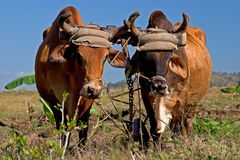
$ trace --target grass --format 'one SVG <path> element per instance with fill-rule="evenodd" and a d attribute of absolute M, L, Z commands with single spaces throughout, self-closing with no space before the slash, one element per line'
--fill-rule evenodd
<path fill-rule="evenodd" d="M 240 97 L 232 97 L 232 95 L 220 92 L 220 88 L 212 87 L 209 92 L 198 108 L 198 112 L 195 119 L 194 134 L 193 139 L 187 140 L 180 138 L 173 138 L 168 127 L 162 138 L 162 148 L 161 152 L 157 152 L 151 147 L 147 150 L 147 154 L 142 150 L 130 143 L 118 128 L 110 121 L 105 121 L 95 129 L 93 128 L 98 118 L 104 115 L 100 108 L 94 103 L 94 107 L 100 115 L 92 114 L 90 120 L 89 135 L 92 135 L 84 148 L 77 148 L 76 145 L 78 136 L 76 131 L 72 132 L 70 147 L 73 149 L 66 154 L 66 159 L 117 159 L 121 160 L 128 159 L 151 159 L 149 160 L 158 159 L 217 159 L 240 159 L 240 109 L 239 105 L 240 101 Z M 0 159 L 4 159 L 9 154 L 6 150 L 17 152 L 16 148 L 22 148 L 26 159 L 57 159 L 60 151 L 58 147 L 55 127 L 47 122 L 43 114 L 42 108 L 37 91 L 17 90 L 18 91 L 0 92 L 0 121 L 14 128 L 25 136 L 23 137 L 14 137 L 13 130 L 8 127 L 0 127 Z M 103 108 L 110 113 L 117 113 L 113 107 L 105 94 L 102 100 Z M 115 103 L 119 111 L 126 110 L 128 106 L 121 103 Z M 115 88 L 110 91 L 114 94 L 124 90 L 121 88 Z M 120 97 L 120 99 L 127 99 L 127 95 Z M 135 155 L 131 155 L 131 150 L 135 150 Z M 115 122 L 122 128 L 120 121 Z M 8 146 L 12 143 L 11 147 Z"/>

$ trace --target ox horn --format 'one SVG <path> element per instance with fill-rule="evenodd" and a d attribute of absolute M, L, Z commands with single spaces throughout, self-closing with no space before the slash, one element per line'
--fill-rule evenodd
<path fill-rule="evenodd" d="M 140 16 L 140 12 L 135 12 L 129 17 L 128 21 L 124 20 L 124 25 L 128 27 L 129 30 L 130 28 L 130 30 L 134 36 L 138 37 L 140 33 L 140 30 L 136 27 L 134 23 L 137 17 Z"/>
<path fill-rule="evenodd" d="M 113 42 L 117 40 L 118 38 L 127 33 L 130 28 L 131 32 L 132 32 L 133 29 L 134 31 L 137 30 L 132 28 L 136 28 L 134 24 L 135 20 L 141 15 L 139 11 L 137 11 L 135 12 L 129 16 L 128 20 L 124 20 L 123 22 L 124 24 L 125 25 L 116 29 L 111 30 L 110 32 L 112 36 L 111 37 L 111 41 L 113 41 Z"/>
<path fill-rule="evenodd" d="M 78 28 L 75 28 L 69 24 L 65 22 L 71 15 L 72 17 L 72 13 L 70 12 L 66 12 L 68 13 L 65 13 L 60 16 L 59 17 L 57 21 L 58 21 L 58 24 L 62 30 L 66 33 L 70 34 L 71 35 L 75 33 L 77 29 Z"/>
<path fill-rule="evenodd" d="M 185 13 L 182 14 L 183 17 L 183 21 L 180 27 L 175 31 L 172 33 L 178 33 L 184 31 L 188 25 L 189 21 L 189 18 L 187 14 Z"/>

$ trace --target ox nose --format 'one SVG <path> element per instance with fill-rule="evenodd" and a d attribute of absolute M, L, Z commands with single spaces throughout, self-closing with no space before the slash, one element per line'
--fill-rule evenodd
<path fill-rule="evenodd" d="M 153 84 L 151 88 L 153 88 L 151 89 L 157 91 L 164 90 L 168 87 L 166 86 L 168 85 L 160 83 L 158 84 Z"/>
<path fill-rule="evenodd" d="M 80 95 L 86 98 L 94 99 L 98 98 L 102 98 L 101 97 L 103 93 L 104 82 L 103 80 L 95 79 L 96 80 L 92 80 L 88 82 L 84 85 L 83 86 L 81 90 L 80 91 Z"/>
<path fill-rule="evenodd" d="M 95 98 L 100 97 L 98 96 L 102 94 L 101 93 L 102 89 L 100 88 L 95 88 L 91 86 L 88 86 L 87 91 L 88 96 L 90 97 L 94 97 Z"/>
<path fill-rule="evenodd" d="M 89 95 L 93 95 L 94 93 L 94 88 L 90 86 L 87 88 L 87 91 Z"/>
<path fill-rule="evenodd" d="M 151 84 L 150 86 L 152 94 L 168 95 L 169 94 L 168 87 L 167 83 L 165 78 L 161 76 L 155 76 L 151 78 Z"/>

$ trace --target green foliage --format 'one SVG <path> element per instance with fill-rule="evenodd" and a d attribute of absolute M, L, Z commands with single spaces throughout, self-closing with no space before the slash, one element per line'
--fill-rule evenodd
<path fill-rule="evenodd" d="M 240 81 L 238 81 L 237 85 L 233 87 L 222 88 L 221 91 L 225 93 L 238 94 L 240 94 Z"/>
<path fill-rule="evenodd" d="M 235 93 L 236 92 L 236 88 L 234 87 L 230 87 L 226 88 L 222 88 L 221 91 L 225 93 Z"/>
<path fill-rule="evenodd" d="M 219 135 L 221 132 L 222 134 L 234 132 L 234 130 L 232 130 L 234 127 L 239 126 L 239 121 L 232 123 L 231 122 L 227 120 L 217 121 L 212 119 L 204 118 L 200 118 L 196 116 L 194 120 L 195 121 L 194 128 L 194 129 L 198 134 L 202 134 L 206 133 L 210 135 Z"/>
<path fill-rule="evenodd" d="M 42 103 L 43 107 L 43 108 L 45 115 L 49 121 L 50 123 L 54 124 L 55 122 L 54 114 L 53 113 L 50 107 L 46 101 L 42 98 L 40 98 L 40 102 Z"/>
<path fill-rule="evenodd" d="M 35 75 L 28 75 L 21 77 L 14 80 L 8 83 L 5 87 L 5 89 L 10 90 L 22 85 L 23 84 L 30 85 L 35 84 Z"/>
<path fill-rule="evenodd" d="M 64 90 L 63 96 L 63 100 L 62 100 L 64 103 L 69 95 L 69 92 L 65 91 Z"/>
<path fill-rule="evenodd" d="M 77 123 L 75 119 L 71 119 L 67 124 L 67 125 L 70 129 L 75 127 Z"/>
<path fill-rule="evenodd" d="M 42 98 L 40 98 L 40 99 L 41 104 L 42 102 L 43 108 L 45 115 L 50 123 L 54 124 L 55 122 L 54 114 L 53 113 L 51 108 L 48 103 L 49 102 L 47 102 Z M 65 102 L 69 94 L 69 93 L 65 91 L 63 94 L 63 102 Z M 61 104 L 57 104 L 57 106 L 54 106 L 55 108 L 61 111 L 62 106 Z M 72 121 L 71 124 L 73 123 Z"/>
<path fill-rule="evenodd" d="M 107 133 L 112 132 L 110 131 L 114 130 L 110 125 L 103 123 L 102 127 L 104 132 Z"/>
<path fill-rule="evenodd" d="M 100 116 L 100 112 L 94 105 L 90 110 L 90 114 L 97 115 L 95 116 Z"/>
<path fill-rule="evenodd" d="M 59 145 L 58 141 L 54 140 L 49 140 L 45 141 L 45 144 L 40 146 L 36 145 L 32 146 L 32 147 L 28 145 L 28 142 L 27 137 L 26 137 L 22 135 L 18 135 L 14 134 L 12 138 L 10 138 L 6 147 L 2 148 L 1 149 L 3 153 L 3 155 L 2 159 L 5 160 L 25 159 L 42 159 L 49 160 L 58 158 L 61 154 L 63 150 L 63 148 L 60 148 Z"/>
<path fill-rule="evenodd" d="M 19 159 L 18 157 L 23 154 L 25 153 L 25 147 L 27 143 L 27 141 L 26 137 L 25 137 L 21 135 L 17 135 L 15 132 L 13 136 L 13 137 L 9 139 L 8 144 L 5 149 L 5 150 L 7 154 L 3 159 Z"/>

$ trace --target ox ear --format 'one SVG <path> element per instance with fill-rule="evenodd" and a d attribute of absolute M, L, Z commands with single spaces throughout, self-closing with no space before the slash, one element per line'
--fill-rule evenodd
<path fill-rule="evenodd" d="M 188 74 L 188 70 L 187 65 L 180 57 L 175 54 L 174 53 L 170 60 L 169 65 L 170 70 L 176 74 L 178 76 L 184 79 L 187 78 Z"/>
<path fill-rule="evenodd" d="M 107 59 L 108 59 L 109 64 L 114 67 L 121 68 L 126 68 L 127 64 L 127 57 L 123 52 L 116 50 L 109 50 L 109 54 Z"/>
<path fill-rule="evenodd" d="M 67 51 L 66 51 L 69 47 L 69 45 L 60 45 L 56 47 L 50 52 L 49 57 L 49 61 L 51 62 L 55 62 L 62 63 L 67 61 L 68 58 L 69 60 L 69 55 L 65 55 L 67 54 Z"/>
<path fill-rule="evenodd" d="M 46 38 L 51 28 L 52 27 L 48 27 L 48 28 L 44 30 L 42 34 L 43 40 Z"/>

